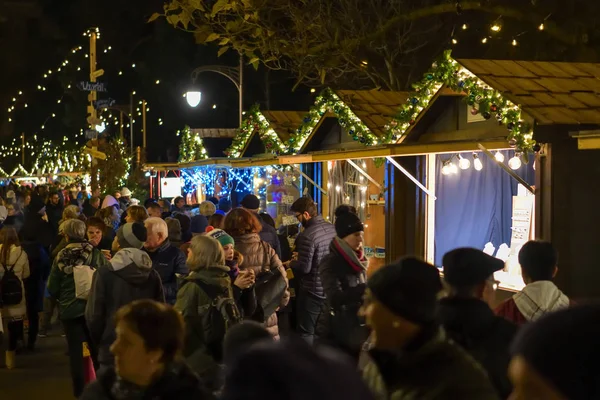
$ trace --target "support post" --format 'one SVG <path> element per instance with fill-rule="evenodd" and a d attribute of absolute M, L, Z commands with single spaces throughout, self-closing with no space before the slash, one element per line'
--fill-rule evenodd
<path fill-rule="evenodd" d="M 239 126 L 241 129 L 243 118 L 243 66 L 244 68 L 243 61 L 243 56 L 240 52 L 239 67 Z"/>
<path fill-rule="evenodd" d="M 146 121 L 146 104 L 147 106 L 146 100 L 142 100 L 142 121 L 143 141 L 143 146 L 144 152 L 146 151 L 147 143 Z"/>
<path fill-rule="evenodd" d="M 130 131 L 130 146 L 131 150 L 130 154 L 133 155 L 134 153 L 134 137 L 133 116 L 133 91 L 130 95 L 130 111 L 129 115 Z"/>
<path fill-rule="evenodd" d="M 25 134 L 24 131 L 21 135 L 22 143 L 22 164 L 24 167 L 25 163 Z"/>
<path fill-rule="evenodd" d="M 91 83 L 96 82 L 96 67 L 97 63 L 96 54 L 96 44 L 97 36 L 96 32 L 92 30 L 90 34 L 90 53 L 89 57 L 90 61 L 90 79 Z M 94 103 L 97 99 L 97 91 L 91 91 L 88 97 L 90 104 L 88 108 L 90 116 L 91 126 L 95 129 L 94 123 L 97 118 L 97 112 L 95 108 Z M 98 186 L 98 170 L 97 161 L 92 155 L 91 166 L 91 186 Z M 97 142 L 97 133 L 95 136 Z"/>
<path fill-rule="evenodd" d="M 408 178 L 414 183 L 429 196 L 436 200 L 436 196 L 427 188 L 420 182 L 394 159 L 393 157 L 386 156 L 386 159 L 392 164 Z"/>

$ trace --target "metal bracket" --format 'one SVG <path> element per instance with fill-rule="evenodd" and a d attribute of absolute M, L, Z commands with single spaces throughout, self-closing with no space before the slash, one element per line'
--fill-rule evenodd
<path fill-rule="evenodd" d="M 214 65 L 210 65 L 208 66 L 204 66 L 197 68 L 193 71 L 191 75 L 193 82 L 196 82 L 198 75 L 204 72 L 214 72 L 226 77 L 234 83 L 238 90 L 241 90 L 240 83 L 240 68 L 235 67 Z"/>
<path fill-rule="evenodd" d="M 345 160 L 352 166 L 362 175 L 375 185 L 381 190 L 383 190 L 383 187 L 374 179 L 366 172 L 350 159 Z"/>
<path fill-rule="evenodd" d="M 293 165 L 291 165 L 292 168 L 298 172 L 306 179 L 318 189 L 325 195 L 327 196 L 328 194 L 326 190 L 325 190 L 320 186 L 313 180 L 307 175 L 299 168 Z"/>
<path fill-rule="evenodd" d="M 391 163 L 408 178 L 419 187 L 422 191 L 435 200 L 437 200 L 437 197 L 428 189 L 403 167 L 395 160 L 392 157 L 388 156 L 385 158 Z"/>

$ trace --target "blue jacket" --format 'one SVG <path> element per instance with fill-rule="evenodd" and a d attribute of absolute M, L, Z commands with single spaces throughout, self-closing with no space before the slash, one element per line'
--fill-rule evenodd
<path fill-rule="evenodd" d="M 304 230 L 298 236 L 295 242 L 295 251 L 298 252 L 298 259 L 291 262 L 290 266 L 300 283 L 300 289 L 322 298 L 326 298 L 319 274 L 319 265 L 324 257 L 329 254 L 331 242 L 336 235 L 335 229 L 334 225 L 324 220 L 322 216 L 318 216 L 310 219 L 307 223 Z"/>
<path fill-rule="evenodd" d="M 178 288 L 178 282 L 176 274 L 183 276 L 187 276 L 188 270 L 186 263 L 186 255 L 178 248 L 174 246 L 167 240 L 155 251 L 147 251 L 152 261 L 152 268 L 159 273 L 163 286 L 166 303 L 174 305 L 176 301 Z"/>

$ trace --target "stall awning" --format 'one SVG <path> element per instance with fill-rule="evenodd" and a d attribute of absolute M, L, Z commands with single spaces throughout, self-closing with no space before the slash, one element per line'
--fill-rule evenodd
<path fill-rule="evenodd" d="M 510 149 L 509 143 L 505 140 L 496 140 L 492 141 L 468 141 L 413 144 L 396 144 L 352 150 L 314 152 L 306 155 L 294 156 L 283 156 L 279 158 L 280 163 L 284 164 L 303 163 L 330 161 L 352 159 L 389 157 L 408 156 L 414 156 L 430 154 L 443 154 L 480 151 L 479 144 L 483 144 L 488 149 L 493 150 Z"/>
<path fill-rule="evenodd" d="M 524 112 L 535 118 L 538 124 L 600 124 L 600 64 L 596 63 L 537 62 L 523 61 L 496 60 L 456 60 L 463 66 L 515 104 L 520 105 Z"/>
<path fill-rule="evenodd" d="M 143 170 L 146 171 L 165 171 L 176 170 L 180 168 L 180 164 L 176 163 L 147 163 L 143 165 Z"/>

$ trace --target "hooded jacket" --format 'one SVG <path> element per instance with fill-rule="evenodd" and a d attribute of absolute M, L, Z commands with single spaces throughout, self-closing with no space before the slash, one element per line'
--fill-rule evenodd
<path fill-rule="evenodd" d="M 499 316 L 495 316 L 488 304 L 481 300 L 474 298 L 467 298 L 449 297 L 440 300 L 438 312 L 438 319 L 444 328 L 448 337 L 465 349 L 487 372 L 492 383 L 502 398 L 507 398 L 513 389 L 507 374 L 510 358 L 509 347 L 517 332 L 516 325 Z"/>
<path fill-rule="evenodd" d="M 184 364 L 175 363 L 166 367 L 164 373 L 146 389 L 141 388 L 118 379 L 115 369 L 111 367 L 103 370 L 99 375 L 96 381 L 88 384 L 79 400 L 118 400 L 135 398 L 141 400 L 186 400 L 190 399 L 201 400 L 205 400 L 214 398 L 207 391 L 197 376 Z"/>
<path fill-rule="evenodd" d="M 529 284 L 520 292 L 515 294 L 509 299 L 500 305 L 495 311 L 496 315 L 503 317 L 518 325 L 522 325 L 530 321 L 535 321 L 547 313 L 569 307 L 571 303 L 570 299 L 551 281 L 537 281 Z"/>
<path fill-rule="evenodd" d="M 99 351 L 99 363 L 104 364 L 112 364 L 113 357 L 109 349 L 116 338 L 114 316 L 119 308 L 139 299 L 150 299 L 164 303 L 165 301 L 162 285 L 158 272 L 152 269 L 152 262 L 147 253 L 142 250 L 131 248 L 126 248 L 118 251 L 107 266 L 98 269 L 93 278 L 91 291 L 85 311 L 86 319 L 92 339 Z"/>
<path fill-rule="evenodd" d="M 105 266 L 109 263 L 104 256 L 88 242 L 71 242 L 64 249 L 60 251 L 57 257 L 54 261 L 47 284 L 49 294 L 58 301 L 59 314 L 60 320 L 65 320 L 77 318 L 83 316 L 85 312 L 86 301 L 81 299 L 76 299 L 75 284 L 73 274 L 73 266 L 78 265 L 87 265 L 94 269 Z"/>
<path fill-rule="evenodd" d="M 0 315 L 3 317 L 23 317 L 26 313 L 26 296 L 25 287 L 23 281 L 30 276 L 30 268 L 27 253 L 19 246 L 12 245 L 8 257 L 8 263 L 0 263 L 0 281 L 4 276 L 6 268 L 12 269 L 16 276 L 21 281 L 22 297 L 20 304 L 0 308 Z M 2 250 L 3 245 L 0 245 L 0 255 Z"/>
<path fill-rule="evenodd" d="M 331 242 L 336 235 L 335 229 L 334 225 L 324 220 L 322 216 L 312 217 L 307 223 L 304 230 L 298 236 L 295 242 L 296 253 L 298 251 L 298 259 L 291 262 L 290 267 L 299 279 L 300 289 L 310 293 L 321 298 L 325 298 L 325 294 L 322 285 L 319 274 L 319 265 L 325 256 L 329 253 Z"/>
<path fill-rule="evenodd" d="M 411 345 L 407 348 L 398 352 L 375 350 L 370 351 L 371 362 L 367 364 L 363 372 L 363 378 L 374 394 L 377 400 L 443 400 L 447 399 L 494 400 L 499 398 L 484 371 L 465 351 L 458 346 L 446 340 L 442 331 L 438 330 L 434 335 L 428 338 L 416 338 L 421 343 Z"/>
<path fill-rule="evenodd" d="M 166 302 L 171 305 L 175 304 L 177 297 L 178 284 L 177 279 L 177 275 L 184 276 L 188 274 L 188 268 L 186 264 L 186 255 L 178 248 L 172 245 L 168 239 L 159 248 L 154 251 L 150 251 L 146 250 L 149 255 L 152 262 L 153 269 L 159 273 L 163 286 Z"/>

